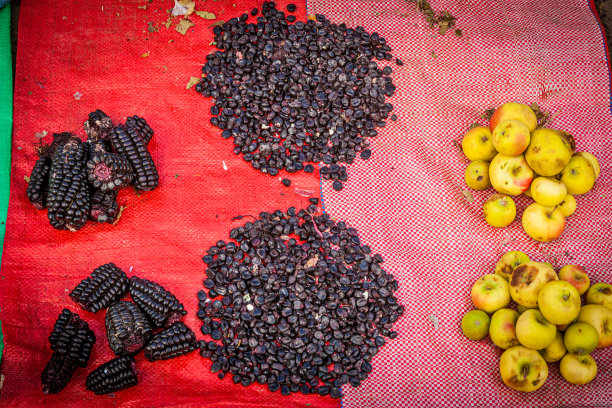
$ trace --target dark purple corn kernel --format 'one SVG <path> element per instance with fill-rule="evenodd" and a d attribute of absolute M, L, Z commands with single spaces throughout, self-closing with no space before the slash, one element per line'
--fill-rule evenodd
<path fill-rule="evenodd" d="M 121 298 L 127 291 L 129 284 L 129 280 L 124 271 L 111 262 L 100 266 L 93 271 L 91 275 L 83 280 L 70 292 L 69 296 L 80 306 L 87 311 L 95 313 L 100 310 L 106 308 L 113 303 Z"/>
<path fill-rule="evenodd" d="M 118 391 L 137 385 L 138 383 L 135 367 L 135 360 L 130 356 L 124 355 L 113 359 L 103 364 L 88 375 L 86 381 L 86 389 L 93 392 L 98 395 L 106 394 Z"/>
<path fill-rule="evenodd" d="M 135 115 L 127 118 L 126 123 L 126 127 L 134 129 L 138 132 L 141 137 L 147 146 L 154 134 L 154 132 L 150 126 L 149 126 L 144 118 L 139 117 Z"/>
<path fill-rule="evenodd" d="M 89 214 L 90 204 L 89 189 L 86 178 L 85 167 L 87 152 L 84 144 L 77 138 L 71 138 L 67 143 L 56 150 L 52 158 L 49 180 L 49 189 L 47 198 L 48 218 L 53 227 L 61 230 L 66 229 L 74 231 L 78 230 L 84 226 Z"/>
<path fill-rule="evenodd" d="M 136 304 L 126 301 L 120 301 L 113 304 L 107 309 L 106 318 L 106 324 L 107 336 L 110 347 L 116 355 L 130 354 L 131 355 L 135 354 L 143 348 L 148 341 L 152 334 L 151 327 L 146 317 Z"/>
<path fill-rule="evenodd" d="M 40 210 L 46 208 L 46 205 L 48 190 L 49 177 L 51 165 L 51 159 L 47 157 L 40 157 L 36 162 L 31 173 L 26 192 L 28 199 L 34 206 L 36 208 Z"/>
<path fill-rule="evenodd" d="M 113 125 L 111 120 L 104 112 L 100 110 L 95 111 L 90 113 L 88 119 L 83 126 L 84 130 L 88 136 L 88 139 L 93 140 L 107 140 L 113 130 Z"/>
<path fill-rule="evenodd" d="M 171 326 L 154 335 L 145 347 L 144 352 L 145 357 L 150 361 L 171 359 L 192 352 L 197 348 L 196 337 L 193 331 L 182 322 L 178 321 Z"/>
<path fill-rule="evenodd" d="M 173 294 L 157 283 L 144 279 L 132 275 L 130 282 L 129 291 L 133 301 L 143 310 L 150 319 L 154 326 L 159 327 L 168 327 L 177 321 L 186 314 L 184 307 Z"/>
<path fill-rule="evenodd" d="M 116 199 L 117 195 L 117 191 L 107 191 L 95 190 L 91 199 L 91 208 L 89 216 L 90 220 L 101 223 L 113 223 L 115 222 L 120 211 L 119 205 Z"/>
<path fill-rule="evenodd" d="M 96 139 L 98 140 L 89 139 L 85 144 L 87 149 L 88 155 L 86 156 L 90 159 L 95 156 L 110 152 L 111 150 L 110 142 L 108 140 Z"/>
<path fill-rule="evenodd" d="M 159 176 L 153 160 L 142 138 L 136 129 L 118 125 L 111 134 L 111 142 L 113 147 L 117 153 L 125 157 L 131 163 L 135 176 L 135 185 L 136 189 L 144 191 L 152 191 L 159 185 Z"/>
<path fill-rule="evenodd" d="M 129 161 L 125 158 L 117 154 L 109 153 L 104 153 L 92 156 L 86 165 L 88 178 L 93 187 L 102 191 L 113 190 L 117 190 L 120 188 L 125 187 L 133 183 L 134 179 L 134 175 L 132 167 Z"/>
<path fill-rule="evenodd" d="M 50 360 L 45 367 L 41 376 L 42 389 L 44 394 L 55 394 L 63 390 L 71 380 L 73 374 L 77 367 L 72 360 L 65 355 L 55 352 L 52 355 Z"/>
<path fill-rule="evenodd" d="M 87 365 L 94 344 L 96 340 L 95 335 L 86 322 L 81 319 L 78 314 L 74 313 L 67 309 L 63 309 L 55 323 L 49 338 L 51 349 L 57 353 L 63 355 L 72 360 L 74 364 L 83 367 Z"/>

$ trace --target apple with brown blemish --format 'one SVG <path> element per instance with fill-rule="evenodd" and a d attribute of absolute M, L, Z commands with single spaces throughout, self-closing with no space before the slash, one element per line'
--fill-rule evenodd
<path fill-rule="evenodd" d="M 512 198 L 503 194 L 496 193 L 489 197 L 483 205 L 483 215 L 487 223 L 492 226 L 500 228 L 505 227 L 512 223 L 516 216 L 516 206 Z"/>
<path fill-rule="evenodd" d="M 612 285 L 605 283 L 602 282 L 593 284 L 588 290 L 586 297 L 586 304 L 597 304 L 602 305 L 612 310 Z"/>
<path fill-rule="evenodd" d="M 569 194 L 576 195 L 584 194 L 592 189 L 595 183 L 596 178 L 595 171 L 591 163 L 585 157 L 574 155 L 570 160 L 566 166 L 562 170 L 560 180 L 567 187 L 567 191 Z"/>
<path fill-rule="evenodd" d="M 515 268 L 520 265 L 530 260 L 528 256 L 524 253 L 520 251 L 509 251 L 500 258 L 496 264 L 495 269 L 495 273 L 503 277 L 509 281 Z"/>
<path fill-rule="evenodd" d="M 590 285 L 590 281 L 588 275 L 585 271 L 583 267 L 574 264 L 570 264 L 561 268 L 558 274 L 559 279 L 568 282 L 574 286 L 578 291 L 581 296 L 586 293 Z"/>
<path fill-rule="evenodd" d="M 471 294 L 471 298 L 474 305 L 477 309 L 484 311 L 488 313 L 492 313 L 507 306 L 510 301 L 508 282 L 499 275 L 491 274 L 486 274 L 479 278 L 472 287 Z"/>
<path fill-rule="evenodd" d="M 563 131 L 552 129 L 542 128 L 536 130 L 531 133 L 531 141 L 525 153 L 525 159 L 533 171 L 542 176 L 554 176 L 561 172 L 569 162 L 575 150 L 575 142 L 572 135 Z"/>
<path fill-rule="evenodd" d="M 542 262 L 528 261 L 516 267 L 513 272 L 511 277 L 509 286 L 512 299 L 520 305 L 530 308 L 534 308 L 538 306 L 538 294 L 542 287 L 547 283 L 558 279 L 557 275 L 552 267 Z"/>
<path fill-rule="evenodd" d="M 490 163 L 489 170 L 489 175 L 491 183 L 494 189 L 500 193 L 514 196 L 519 195 L 529 188 L 533 178 L 533 172 L 527 163 L 523 155 L 513 156 L 506 156 L 501 154 L 497 154 Z"/>
<path fill-rule="evenodd" d="M 521 220 L 524 231 L 532 238 L 541 242 L 548 242 L 558 238 L 563 232 L 566 222 L 562 212 L 559 208 L 545 206 L 538 203 L 533 203 L 525 209 Z"/>
<path fill-rule="evenodd" d="M 562 213 L 564 217 L 568 217 L 574 214 L 575 210 L 576 212 L 577 204 L 574 196 L 568 193 L 561 203 L 557 206 L 558 208 Z"/>
<path fill-rule="evenodd" d="M 501 355 L 499 368 L 502 381 L 509 387 L 515 390 L 525 392 L 531 392 L 541 388 L 544 384 L 548 376 L 548 367 L 546 362 L 538 352 L 519 345 L 509 348 Z"/>
<path fill-rule="evenodd" d="M 496 109 L 489 122 L 489 128 L 493 133 L 501 122 L 509 120 L 516 120 L 521 122 L 527 127 L 530 132 L 537 128 L 537 118 L 533 110 L 527 105 L 519 103 L 509 102 L 510 103 L 505 103 Z"/>

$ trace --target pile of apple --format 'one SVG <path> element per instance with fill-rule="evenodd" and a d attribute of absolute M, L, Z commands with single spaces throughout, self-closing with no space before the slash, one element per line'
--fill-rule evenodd
<path fill-rule="evenodd" d="M 487 274 L 478 279 L 471 290 L 472 301 L 477 310 L 470 311 L 464 315 L 461 324 L 464 335 L 471 340 L 483 340 L 488 334 L 495 345 L 505 350 L 500 359 L 500 372 L 503 382 L 512 389 L 529 392 L 539 389 L 548 377 L 548 363 L 560 361 L 559 370 L 565 380 L 573 384 L 586 384 L 594 378 L 597 372 L 597 365 L 590 353 L 597 349 L 612 346 L 612 285 L 605 283 L 596 283 L 591 286 L 587 273 L 579 265 L 566 265 L 557 274 L 550 264 L 530 260 L 526 254 L 518 251 L 512 251 L 503 255 L 496 265 L 494 274 Z M 517 305 L 516 311 L 508 307 L 512 299 Z M 585 304 L 582 307 L 581 296 L 586 293 Z"/>
<path fill-rule="evenodd" d="M 472 129 L 465 134 L 462 140 L 462 151 L 471 162 L 465 172 L 465 181 L 468 187 L 477 190 L 483 190 L 492 186 L 497 192 L 487 199 L 483 207 L 484 219 L 493 227 L 506 227 L 515 220 L 517 207 L 511 196 L 526 195 L 536 201 L 526 208 L 522 216 L 522 226 L 526 233 L 537 241 L 546 242 L 559 238 L 565 226 L 565 219 L 576 211 L 576 201 L 574 196 L 586 193 L 593 187 L 600 172 L 600 166 L 595 156 L 587 152 L 575 152 L 575 142 L 573 136 L 564 131 L 537 127 L 536 115 L 529 106 L 517 103 L 505 103 L 494 111 L 488 127 L 480 126 Z"/>

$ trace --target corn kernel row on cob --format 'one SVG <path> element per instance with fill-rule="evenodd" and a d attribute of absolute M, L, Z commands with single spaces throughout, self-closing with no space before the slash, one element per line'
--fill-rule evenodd
<path fill-rule="evenodd" d="M 115 358 L 103 364 L 89 374 L 86 380 L 86 388 L 98 395 L 110 393 L 125 389 L 137 385 L 138 382 L 135 369 L 135 362 L 132 356 L 124 355 Z"/>
<path fill-rule="evenodd" d="M 196 349 L 196 337 L 194 332 L 182 322 L 178 321 L 166 329 L 154 335 L 146 346 L 144 352 L 146 358 L 150 361 L 170 359 L 176 357 L 186 354 Z"/>
<path fill-rule="evenodd" d="M 93 271 L 91 275 L 80 282 L 71 292 L 69 296 L 85 310 L 95 313 L 100 310 L 106 308 L 119 299 L 128 291 L 129 280 L 124 271 L 111 262 L 100 266 Z"/>

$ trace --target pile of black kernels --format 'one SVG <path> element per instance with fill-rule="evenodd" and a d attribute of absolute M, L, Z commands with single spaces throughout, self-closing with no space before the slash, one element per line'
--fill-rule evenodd
<path fill-rule="evenodd" d="M 207 266 L 204 284 L 209 293 L 200 290 L 198 316 L 203 322 L 201 332 L 212 337 L 200 354 L 213 361 L 211 369 L 221 378 L 230 372 L 234 382 L 247 386 L 253 383 L 266 384 L 271 391 L 281 390 L 283 396 L 292 392 L 313 393 L 340 398 L 340 386 L 347 384 L 358 387 L 372 370 L 371 360 L 386 342 L 385 337 L 393 339 L 398 335 L 391 327 L 405 311 L 393 294 L 398 289 L 398 282 L 380 266 L 384 259 L 378 254 L 372 254 L 368 246 L 361 244 L 357 231 L 342 222 L 335 222 L 326 214 L 314 215 L 317 207 L 311 204 L 305 211 L 289 208 L 287 212 L 260 213 L 260 218 L 230 231 L 231 242 L 218 241 L 203 259 Z"/>
<path fill-rule="evenodd" d="M 110 347 L 117 357 L 106 362 L 91 372 L 86 379 L 86 388 L 96 394 L 105 394 L 125 389 L 137 385 L 138 380 L 133 356 L 143 349 L 145 356 L 149 361 L 164 360 L 187 354 L 204 345 L 196 341 L 195 333 L 180 320 L 186 313 L 183 306 L 174 295 L 157 283 L 134 276 L 129 280 L 125 272 L 112 263 L 97 267 L 91 275 L 84 279 L 71 291 L 70 296 L 84 310 L 95 313 L 102 309 L 108 308 L 105 318 L 107 339 Z M 58 393 L 66 387 L 77 367 L 86 367 L 96 338 L 90 328 L 78 315 L 64 309 L 57 319 L 49 339 L 53 355 L 43 371 L 41 377 L 43 392 L 50 394 Z M 128 291 L 132 301 L 120 300 Z"/>
<path fill-rule="evenodd" d="M 47 208 L 49 222 L 55 229 L 76 231 L 82 228 L 88 220 L 103 223 L 114 223 L 121 212 L 116 199 L 118 189 L 134 184 L 137 190 L 150 191 L 157 187 L 159 178 L 154 162 L 147 148 L 148 143 L 153 135 L 153 131 L 144 119 L 134 116 L 127 119 L 125 127 L 120 124 L 114 127 L 110 118 L 99 109 L 90 114 L 83 127 L 88 137 L 85 143 L 75 135 L 68 132 L 53 134 L 53 143 L 46 145 L 41 143 L 38 152 L 38 158 L 30 176 L 26 193 L 29 200 L 39 210 Z"/>
<path fill-rule="evenodd" d="M 390 76 L 392 69 L 388 66 L 380 69 L 374 59 L 391 60 L 391 48 L 378 33 L 368 34 L 363 27 L 349 28 L 344 24 L 333 24 L 322 15 L 317 14 L 315 20 L 292 22 L 296 19 L 277 10 L 274 2 L 264 2 L 256 22 L 247 23 L 249 16 L 245 14 L 214 27 L 216 47 L 220 50 L 208 55 L 202 70 L 203 78 L 195 87 L 196 91 L 213 99 L 211 123 L 221 129 L 223 138 L 234 137 L 234 154 L 239 154 L 257 170 L 275 176 L 283 169 L 290 173 L 299 171 L 314 172 L 314 166 L 305 163 L 324 163 L 321 172 L 322 178 L 334 180 L 333 188 L 340 191 L 346 178 L 346 166 L 327 167 L 334 164 L 352 163 L 359 153 L 364 161 L 370 157 L 369 140 L 378 134 L 377 128 L 385 126 L 393 105 L 385 102 L 385 97 L 393 96 L 396 89 Z M 250 15 L 257 16 L 258 10 L 254 9 Z M 293 4 L 287 11 L 295 11 Z"/>

